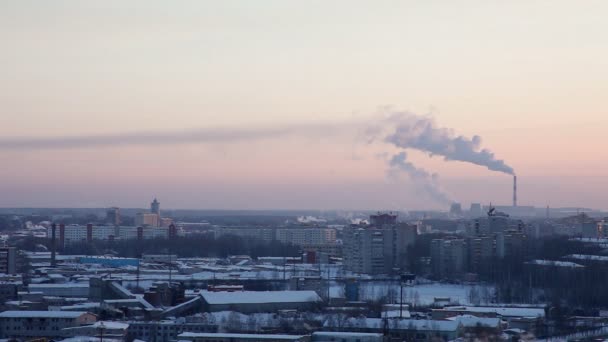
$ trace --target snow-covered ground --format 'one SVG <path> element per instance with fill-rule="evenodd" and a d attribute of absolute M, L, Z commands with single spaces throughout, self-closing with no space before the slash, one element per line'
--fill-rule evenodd
<path fill-rule="evenodd" d="M 494 293 L 494 288 L 481 285 L 468 285 L 431 283 L 412 286 L 404 286 L 403 291 L 403 300 L 418 305 L 431 305 L 435 300 L 435 298 L 449 298 L 449 302 L 465 305 L 485 303 L 489 302 Z M 385 298 L 390 303 L 399 303 L 400 287 L 398 283 L 380 282 L 361 282 L 359 295 L 361 300 L 378 300 Z M 478 303 L 472 303 L 471 300 L 472 300 Z"/>

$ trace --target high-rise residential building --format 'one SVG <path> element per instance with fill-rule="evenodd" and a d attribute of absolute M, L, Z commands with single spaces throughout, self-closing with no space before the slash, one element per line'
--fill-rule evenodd
<path fill-rule="evenodd" d="M 434 275 L 439 278 L 459 278 L 464 275 L 467 257 L 466 250 L 466 243 L 464 239 L 433 239 L 431 242 L 431 264 Z"/>
<path fill-rule="evenodd" d="M 384 214 L 372 215 L 371 220 L 379 225 L 365 226 L 356 225 L 343 229 L 343 250 L 344 264 L 346 269 L 357 273 L 378 274 L 390 274 L 404 271 L 407 267 L 407 248 L 415 243 L 418 227 L 402 223 L 397 225 L 395 215 Z"/>
<path fill-rule="evenodd" d="M 462 211 L 462 207 L 460 203 L 452 203 L 450 207 L 450 215 L 454 217 L 461 217 L 463 213 Z"/>
<path fill-rule="evenodd" d="M 496 234 L 496 255 L 501 258 L 516 256 L 521 256 L 523 257 L 526 252 L 526 247 L 527 237 L 525 233 L 521 231 L 517 230 L 508 230 L 501 233 Z"/>
<path fill-rule="evenodd" d="M 222 236 L 233 235 L 245 238 L 253 238 L 268 242 L 272 241 L 276 239 L 276 228 L 266 227 L 214 227 L 214 236 L 216 239 Z"/>
<path fill-rule="evenodd" d="M 597 227 L 598 233 L 601 238 L 607 238 L 608 236 L 608 217 L 605 218 L 597 223 Z"/>
<path fill-rule="evenodd" d="M 155 214 L 159 217 L 161 216 L 160 213 L 160 203 L 155 197 L 154 199 L 150 206 L 150 212 Z"/>
<path fill-rule="evenodd" d="M 63 246 L 77 243 L 90 242 L 94 240 L 103 240 L 107 241 L 118 240 L 141 239 L 166 238 L 183 235 L 183 231 L 177 227 L 173 226 L 173 231 L 171 227 L 141 226 L 124 226 L 104 225 L 96 226 L 89 224 L 85 226 L 79 225 L 64 225 L 60 226 L 60 231 L 58 245 Z M 47 230 L 47 236 L 52 235 L 50 226 Z"/>
<path fill-rule="evenodd" d="M 473 273 L 479 273 L 486 270 L 491 265 L 490 261 L 495 253 L 495 245 L 493 236 L 482 235 L 478 236 L 470 237 L 467 242 L 469 271 Z"/>
<path fill-rule="evenodd" d="M 141 212 L 136 214 L 135 221 L 135 226 L 145 226 L 158 227 L 160 222 L 160 219 L 157 213 L 149 213 Z"/>
<path fill-rule="evenodd" d="M 484 214 L 483 213 L 482 207 L 480 203 L 471 203 L 469 211 L 469 216 L 474 218 L 479 217 L 480 217 Z"/>
<path fill-rule="evenodd" d="M 172 218 L 168 218 L 164 217 L 166 218 L 160 218 L 160 222 L 159 226 L 162 227 L 168 227 L 172 225 L 174 223 Z"/>
<path fill-rule="evenodd" d="M 17 274 L 17 247 L 0 247 L 0 273 L 7 274 Z"/>
<path fill-rule="evenodd" d="M 276 240 L 285 243 L 289 243 L 295 245 L 315 245 L 336 244 L 336 230 L 332 228 L 278 228 L 276 231 Z"/>
<path fill-rule="evenodd" d="M 370 225 L 378 227 L 381 227 L 385 225 L 393 225 L 397 223 L 397 215 L 392 213 L 383 213 L 379 212 L 375 215 L 370 215 Z"/>
<path fill-rule="evenodd" d="M 500 213 L 500 214 L 489 216 L 484 217 L 480 217 L 474 220 L 473 225 L 474 225 L 473 234 L 476 235 L 484 234 L 487 235 L 498 233 L 508 230 L 516 225 L 516 221 L 510 219 L 508 215 Z"/>
<path fill-rule="evenodd" d="M 115 207 L 110 207 L 106 212 L 106 222 L 109 224 L 118 226 L 121 224 L 120 209 L 121 208 Z"/>
<path fill-rule="evenodd" d="M 383 230 L 379 229 L 356 226 L 352 226 L 343 230 L 343 247 L 344 265 L 345 269 L 356 273 L 371 274 L 383 274 L 385 269 L 384 258 L 384 242 L 385 238 Z"/>

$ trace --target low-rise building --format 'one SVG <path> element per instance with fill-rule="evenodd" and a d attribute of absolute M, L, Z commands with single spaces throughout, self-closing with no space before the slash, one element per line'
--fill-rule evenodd
<path fill-rule="evenodd" d="M 96 316 L 86 312 L 64 311 L 5 311 L 0 314 L 0 338 L 20 338 L 57 337 L 62 336 L 62 329 L 91 324 L 96 322 Z"/>
<path fill-rule="evenodd" d="M 312 335 L 312 341 L 315 342 L 381 342 L 385 341 L 385 336 L 381 333 L 372 333 L 350 332 L 314 332 Z"/>
<path fill-rule="evenodd" d="M 378 333 L 387 333 L 391 339 L 398 339 L 404 341 L 447 341 L 456 339 L 463 330 L 461 322 L 446 320 L 431 320 L 403 319 L 395 318 L 391 319 L 373 318 L 350 318 L 343 322 L 333 319 L 329 319 L 324 323 L 324 328 L 328 330 L 338 331 L 348 327 L 349 330 L 357 332 Z"/>
<path fill-rule="evenodd" d="M 310 336 L 306 335 L 290 335 L 268 334 L 240 334 L 218 333 L 197 333 L 185 332 L 178 336 L 179 340 L 198 342 L 306 342 L 310 341 Z"/>
<path fill-rule="evenodd" d="M 208 312 L 227 311 L 237 311 L 242 313 L 265 312 L 275 312 L 279 310 L 302 310 L 313 309 L 323 301 L 315 291 L 253 291 L 231 292 L 219 292 L 201 291 L 200 295 L 203 301 L 203 310 Z"/>
<path fill-rule="evenodd" d="M 196 333 L 216 333 L 219 327 L 215 324 L 201 323 L 195 323 L 177 322 L 173 320 L 165 320 L 161 321 L 128 321 L 129 326 L 127 334 L 128 340 L 137 339 L 147 341 L 176 341 L 179 335 L 185 332 Z"/>
<path fill-rule="evenodd" d="M 68 297 L 87 298 L 89 295 L 89 283 L 67 283 L 65 284 L 29 284 L 28 288 L 30 292 L 39 292 L 46 296 L 64 297 Z"/>

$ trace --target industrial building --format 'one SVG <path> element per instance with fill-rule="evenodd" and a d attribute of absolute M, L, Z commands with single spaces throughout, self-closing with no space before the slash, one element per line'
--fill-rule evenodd
<path fill-rule="evenodd" d="M 22 339 L 58 337 L 62 336 L 62 329 L 81 326 L 93 323 L 97 320 L 95 315 L 86 312 L 66 311 L 5 311 L 0 313 L 0 338 L 18 338 Z"/>
<path fill-rule="evenodd" d="M 270 334 L 244 334 L 222 333 L 196 333 L 186 332 L 178 335 L 179 341 L 208 342 L 306 342 L 310 341 L 310 336 L 306 335 L 292 335 Z"/>
<path fill-rule="evenodd" d="M 200 294 L 203 304 L 203 310 L 208 312 L 227 311 L 237 311 L 242 313 L 261 312 L 275 312 L 279 310 L 306 310 L 312 309 L 323 301 L 315 291 L 252 291 L 230 292 L 221 292 L 201 291 Z"/>

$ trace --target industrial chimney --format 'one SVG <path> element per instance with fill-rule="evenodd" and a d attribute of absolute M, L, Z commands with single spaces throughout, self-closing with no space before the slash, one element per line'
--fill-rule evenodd
<path fill-rule="evenodd" d="M 517 207 L 517 177 L 515 174 L 513 177 L 513 207 Z"/>

